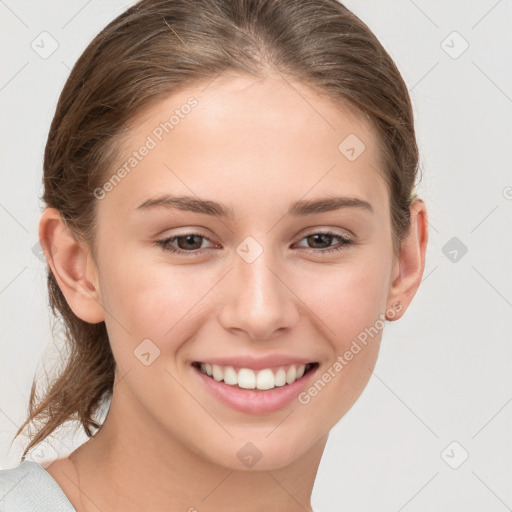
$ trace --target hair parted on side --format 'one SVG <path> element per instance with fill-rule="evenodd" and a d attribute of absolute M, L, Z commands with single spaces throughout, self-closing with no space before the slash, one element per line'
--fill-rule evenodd
<path fill-rule="evenodd" d="M 416 197 L 414 190 L 418 167 L 418 154 L 412 108 L 407 88 L 394 62 L 366 24 L 336 0 L 141 0 L 109 23 L 89 44 L 72 69 L 59 98 L 45 148 L 42 199 L 46 206 L 56 208 L 77 240 L 86 240 L 95 256 L 96 201 L 93 191 L 108 179 L 114 163 L 120 156 L 121 142 L 138 114 L 164 98 L 195 83 L 206 82 L 226 71 L 263 77 L 270 69 L 296 79 L 341 103 L 352 105 L 370 119 L 376 129 L 384 164 L 383 172 L 389 191 L 394 249 L 397 254 L 410 226 L 410 206 Z M 42 397 L 36 396 L 36 377 L 32 382 L 27 418 L 14 437 L 18 436 L 28 424 L 38 425 L 22 457 L 68 420 L 79 420 L 89 438 L 102 426 L 93 419 L 101 403 L 112 396 L 115 366 L 105 323 L 91 324 L 80 319 L 72 311 L 48 266 L 47 273 L 49 303 L 56 321 L 62 324 L 69 355 L 61 372 L 45 388 Z"/>

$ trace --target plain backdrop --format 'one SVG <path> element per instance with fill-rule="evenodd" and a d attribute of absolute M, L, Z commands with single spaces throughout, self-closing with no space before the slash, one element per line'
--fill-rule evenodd
<path fill-rule="evenodd" d="M 363 395 L 332 431 L 319 470 L 312 503 L 323 511 L 431 511 L 500 512 L 512 508 L 512 321 L 511 237 L 512 181 L 512 3 L 508 0 L 392 0 L 350 0 L 345 3 L 372 29 L 395 60 L 408 85 L 414 106 L 421 161 L 420 193 L 429 211 L 430 236 L 423 282 L 407 313 L 399 322 L 386 324 L 378 364 Z M 11 444 L 14 433 L 25 418 L 32 377 L 60 360 L 52 342 L 46 287 L 46 266 L 37 250 L 43 151 L 58 97 L 72 65 L 94 36 L 111 20 L 133 3 L 119 0 L 28 1 L 0 0 L 1 29 L 0 33 L 1 175 L 0 198 L 1 251 L 0 280 L 1 325 L 0 368 L 0 468 L 17 466 L 27 438 L 21 437 Z M 70 429 L 39 446 L 29 457 L 39 461 L 64 456 L 87 439 L 83 431 Z M 45 53 L 35 43 L 45 37 Z"/>

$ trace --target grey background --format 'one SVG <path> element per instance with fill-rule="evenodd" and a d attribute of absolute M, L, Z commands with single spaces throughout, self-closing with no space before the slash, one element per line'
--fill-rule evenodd
<path fill-rule="evenodd" d="M 352 0 L 345 2 L 373 30 L 396 61 L 411 91 L 421 154 L 422 180 L 418 191 L 429 209 L 430 237 L 423 283 L 404 318 L 385 327 L 381 352 L 375 371 L 362 397 L 331 432 L 314 489 L 313 504 L 324 511 L 497 511 L 512 510 L 512 385 L 511 311 L 512 303 L 510 212 L 512 207 L 511 143 L 512 127 L 512 2 L 508 0 L 451 1 L 401 0 Z M 10 441 L 25 417 L 33 374 L 43 373 L 59 360 L 59 344 L 52 341 L 46 294 L 45 264 L 32 251 L 38 240 L 43 149 L 58 97 L 72 65 L 93 37 L 113 18 L 134 2 L 89 0 L 53 2 L 0 0 L 1 29 L 0 34 L 1 175 L 0 198 L 1 251 L 0 280 L 1 323 L 0 368 L 0 468 L 17 466 L 26 438 Z M 43 461 L 66 455 L 87 438 L 71 424 L 31 453 L 33 459 Z M 52 49 L 53 38 L 58 46 L 50 56 L 40 54 Z"/>

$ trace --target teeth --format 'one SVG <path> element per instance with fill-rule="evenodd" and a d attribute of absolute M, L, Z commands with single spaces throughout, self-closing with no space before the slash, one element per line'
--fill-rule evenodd
<path fill-rule="evenodd" d="M 237 385 L 238 381 L 237 373 L 233 367 L 226 367 L 224 370 L 224 382 L 229 385 L 233 385 L 231 386 Z"/>
<path fill-rule="evenodd" d="M 217 381 L 219 381 L 223 380 L 223 376 L 224 377 L 222 369 L 217 365 L 212 365 L 212 374 L 213 378 Z"/>
<path fill-rule="evenodd" d="M 269 369 L 265 369 L 258 372 L 256 379 L 256 388 L 262 390 L 266 390 L 271 389 L 275 387 L 275 378 L 273 372 Z"/>
<path fill-rule="evenodd" d="M 284 386 L 286 383 L 286 373 L 284 369 L 280 368 L 281 369 L 278 369 L 275 375 L 275 386 Z"/>
<path fill-rule="evenodd" d="M 292 365 L 285 369 L 285 367 L 278 368 L 275 373 L 270 369 L 263 369 L 255 372 L 251 369 L 246 368 L 242 368 L 236 371 L 234 367 L 230 366 L 223 367 L 218 365 L 211 365 L 207 363 L 200 363 L 200 371 L 218 381 L 224 381 L 225 384 L 246 389 L 252 389 L 267 390 L 282 386 L 291 384 L 302 377 L 310 365 Z"/>
<path fill-rule="evenodd" d="M 238 371 L 238 383 L 239 387 L 246 389 L 254 389 L 256 386 L 256 377 L 254 371 L 250 369 L 243 368 Z"/>
<path fill-rule="evenodd" d="M 289 384 L 293 383 L 296 379 L 297 372 L 296 367 L 292 365 L 288 370 L 286 374 L 286 380 L 287 384 Z"/>

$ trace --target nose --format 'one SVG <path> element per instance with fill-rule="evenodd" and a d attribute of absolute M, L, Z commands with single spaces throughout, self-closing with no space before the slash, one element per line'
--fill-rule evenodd
<path fill-rule="evenodd" d="M 253 262 L 248 262 L 235 254 L 233 270 L 226 277 L 224 285 L 225 289 L 219 315 L 219 321 L 226 330 L 233 331 L 242 331 L 253 340 L 267 340 L 272 337 L 278 332 L 282 334 L 296 325 L 300 317 L 298 306 L 300 301 L 294 293 L 292 283 L 287 282 L 286 275 L 282 267 L 282 263 L 271 257 L 270 251 L 265 250 Z"/>

